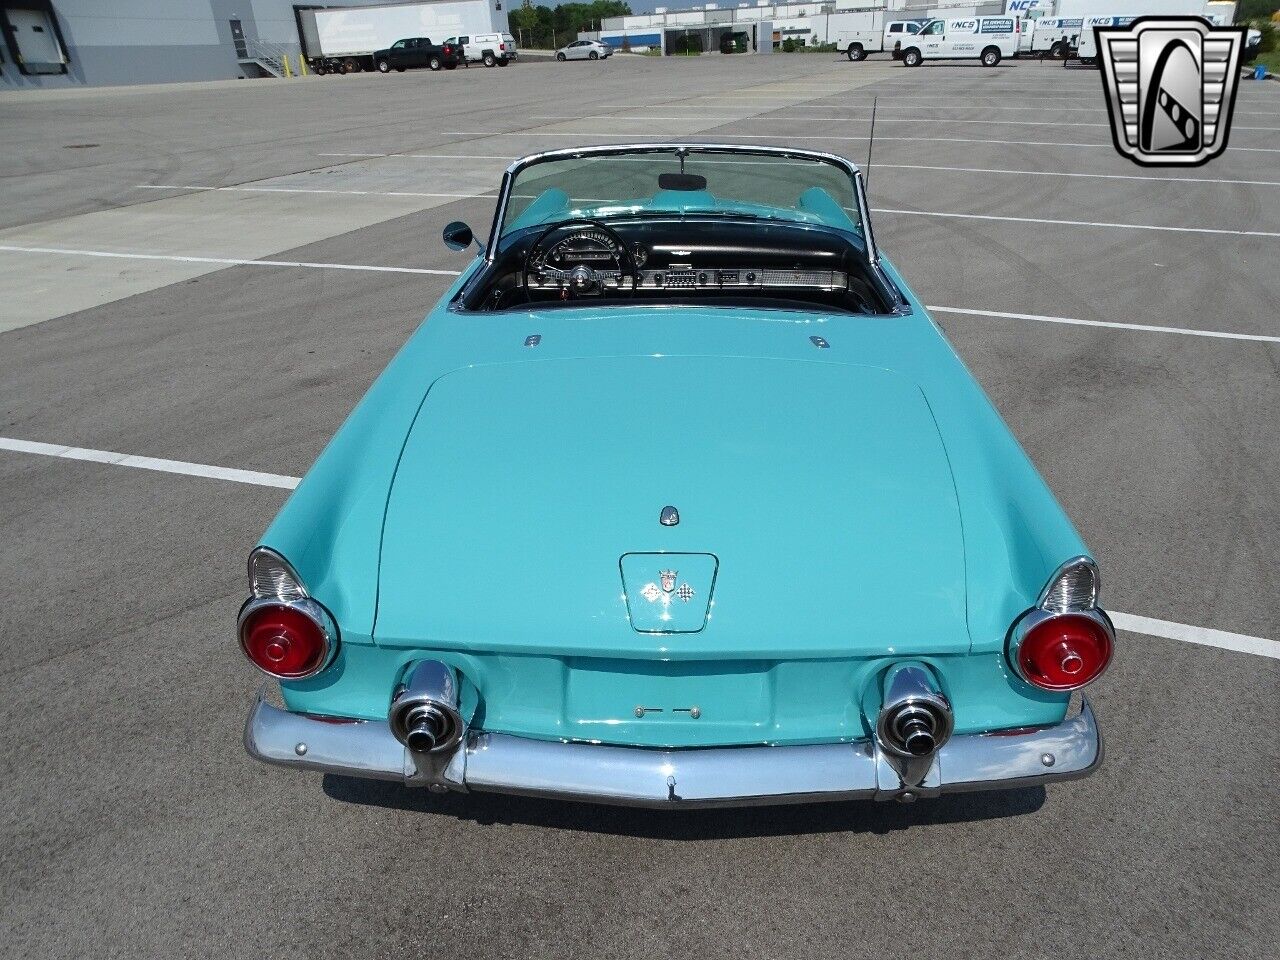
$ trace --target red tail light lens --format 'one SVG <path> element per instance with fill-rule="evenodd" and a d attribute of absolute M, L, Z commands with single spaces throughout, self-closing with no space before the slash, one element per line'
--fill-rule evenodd
<path fill-rule="evenodd" d="M 271 676 L 282 679 L 300 679 L 313 675 L 327 664 L 331 650 L 330 636 L 321 624 L 296 606 L 274 603 L 265 603 L 246 610 L 239 625 L 240 643 L 245 653 L 252 662 Z"/>
<path fill-rule="evenodd" d="M 1048 617 L 1030 627 L 1021 638 L 1014 652 L 1015 664 L 1023 678 L 1033 685 L 1045 690 L 1070 691 L 1084 686 L 1101 674 L 1110 661 L 1113 650 L 1112 636 L 1105 624 L 1095 617 L 1082 614 L 1067 613 Z"/>

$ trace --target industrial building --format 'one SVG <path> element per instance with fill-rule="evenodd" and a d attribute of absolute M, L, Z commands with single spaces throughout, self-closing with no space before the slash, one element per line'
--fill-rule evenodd
<path fill-rule="evenodd" d="M 831 18 L 843 13 L 883 12 L 886 19 L 928 19 L 1010 15 L 1029 20 L 1056 15 L 1060 0 L 984 0 L 974 3 L 921 0 L 827 0 L 823 2 L 774 3 L 769 0 L 738 0 L 732 3 L 721 0 L 683 9 L 655 8 L 654 13 L 603 19 L 600 31 L 579 33 L 580 39 L 597 39 L 618 49 L 661 49 L 665 52 L 687 48 L 692 37 L 694 48 L 705 52 L 726 51 L 736 37 L 738 51 L 766 52 L 789 38 L 806 46 L 832 42 L 838 28 Z M 1223 7 L 1223 22 L 1233 22 L 1236 3 L 1225 0 L 1220 4 L 1209 2 L 1208 7 Z M 1125 0 L 1115 0 L 1116 10 L 1123 10 Z"/>
<path fill-rule="evenodd" d="M 634 50 L 660 48 L 667 52 L 678 48 L 684 37 L 696 37 L 695 46 L 702 51 L 720 51 L 727 37 L 746 38 L 746 48 L 761 53 L 790 38 L 808 45 L 827 43 L 831 17 L 836 14 L 869 11 L 884 11 L 887 16 L 915 19 L 1003 14 L 1007 0 L 951 4 L 918 0 L 829 0 L 825 2 L 772 3 L 767 0 L 752 0 L 733 4 L 713 2 L 682 10 L 657 7 L 653 13 L 603 19 L 600 31 L 579 33 L 580 39 L 598 39 L 614 47 Z"/>
<path fill-rule="evenodd" d="M 23 89 L 211 80 L 280 75 L 287 56 L 295 68 L 302 49 L 302 10 L 330 7 L 379 6 L 387 0 L 344 0 L 332 4 L 295 3 L 290 0 L 0 0 L 0 27 L 5 39 L 0 45 L 0 89 Z M 500 11 L 504 0 L 491 0 Z"/>

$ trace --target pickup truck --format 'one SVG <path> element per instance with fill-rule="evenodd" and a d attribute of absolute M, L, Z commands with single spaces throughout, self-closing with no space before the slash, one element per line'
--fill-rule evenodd
<path fill-rule="evenodd" d="M 374 51 L 373 60 L 375 68 L 384 74 L 394 70 L 402 72 L 406 69 L 424 67 L 434 70 L 455 68 L 462 62 L 463 52 L 458 46 L 450 44 L 434 44 L 429 37 L 400 39 L 388 49 Z"/>

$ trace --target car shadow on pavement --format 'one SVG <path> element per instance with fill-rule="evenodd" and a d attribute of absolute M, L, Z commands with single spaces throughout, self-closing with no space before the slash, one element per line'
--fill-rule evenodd
<path fill-rule="evenodd" d="M 330 798 L 344 802 L 449 817 L 485 825 L 524 824 L 548 828 L 644 838 L 698 841 L 838 832 L 885 834 L 914 827 L 1009 818 L 1037 812 L 1046 800 L 1044 787 L 951 795 L 909 804 L 871 800 L 776 806 L 671 810 L 611 806 L 482 793 L 437 795 L 420 788 L 330 774 L 324 777 L 323 790 Z"/>

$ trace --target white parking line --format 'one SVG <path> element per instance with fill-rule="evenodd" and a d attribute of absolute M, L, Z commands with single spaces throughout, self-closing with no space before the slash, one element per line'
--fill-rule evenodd
<path fill-rule="evenodd" d="M 875 141 L 924 142 L 948 142 L 1083 148 L 1114 148 L 1112 143 L 1088 143 L 986 139 L 942 137 L 878 137 Z M 440 136 L 491 137 L 599 137 L 632 139 L 636 137 L 636 133 L 619 133 L 604 131 L 477 131 L 441 131 Z M 787 135 L 786 140 L 827 141 L 863 141 L 869 138 L 864 135 L 842 136 Z M 768 134 L 748 135 L 735 135 L 715 132 L 715 140 L 753 140 L 768 139 Z M 1226 151 L 1280 153 L 1280 148 L 1244 147 L 1228 147 Z M 669 136 L 656 142 L 670 142 Z"/>
<path fill-rule="evenodd" d="M 0 252 L 37 253 L 61 255 L 208 263 L 234 265 L 321 269 L 457 276 L 460 271 L 419 268 L 308 262 L 195 257 L 110 251 L 94 251 L 70 249 L 0 246 Z M 1113 322 L 941 306 L 927 306 L 929 310 L 937 312 L 1124 329 L 1147 332 L 1156 332 L 1225 339 L 1280 343 L 1280 337 L 1273 336 Z"/>
<path fill-rule="evenodd" d="M 600 137 L 634 139 L 638 134 L 601 131 L 552 131 L 525 130 L 521 131 L 461 131 L 441 132 L 441 136 L 512 137 Z M 930 137 L 890 137 L 878 136 L 875 141 L 942 142 L 981 143 L 1011 145 L 1026 145 L 1097 148 L 1112 147 L 1112 143 L 1078 143 L 1000 140 Z M 830 135 L 787 135 L 787 140 L 846 141 L 863 141 L 869 138 L 864 135 L 838 136 Z M 754 140 L 767 139 L 769 134 L 735 135 L 715 132 L 715 140 Z M 668 138 L 656 142 L 667 142 Z"/>
<path fill-rule="evenodd" d="M 994 111 L 1014 111 L 1027 114 L 1033 110 L 1039 113 L 1049 110 L 1074 113 L 1086 112 L 1105 117 L 1107 113 L 1103 107 L 1043 107 L 982 105 L 972 109 L 985 112 Z M 629 104 L 598 104 L 593 109 L 614 111 L 621 110 L 649 110 L 653 109 L 670 110 L 706 110 L 707 104 L 668 103 L 656 104 L 649 102 Z M 778 111 L 813 111 L 864 110 L 871 108 L 871 102 L 845 107 L 834 105 L 793 105 L 779 106 Z M 1232 117 L 1251 116 L 1280 117 L 1280 112 L 1235 110 Z M 890 110 L 892 101 L 903 98 L 889 96 L 880 98 L 879 111 Z M 935 112 L 945 111 L 949 108 L 907 107 L 907 110 L 931 110 Z M 940 97 L 931 99 L 949 99 Z M 878 111 L 877 119 L 881 119 Z"/>
<path fill-rule="evenodd" d="M 336 189 L 308 188 L 266 187 L 167 185 L 150 184 L 135 186 L 135 189 L 158 190 L 174 190 L 220 192 L 311 194 L 329 194 L 432 198 L 472 198 L 486 196 L 496 198 L 496 194 L 474 193 L 433 193 L 398 191 L 343 190 Z"/>
<path fill-rule="evenodd" d="M 29 441 L 0 436 L 0 450 L 99 463 L 118 466 L 291 490 L 299 484 L 301 478 L 197 463 L 123 454 L 116 452 Z M 1257 637 L 1109 611 L 1115 626 L 1121 630 L 1276 659 L 1280 659 L 1280 642 Z"/>
<path fill-rule="evenodd" d="M 1280 232 L 1253 231 L 1213 228 L 1181 227 L 1110 222 L 1102 222 L 971 214 L 887 208 L 871 208 L 874 213 L 921 216 L 943 218 L 1025 223 L 1097 228 L 1116 228 L 1153 231 L 1273 238 L 1280 238 Z"/>
<path fill-rule="evenodd" d="M 1263 237 L 1280 237 L 1280 233 L 1212 228 L 1183 227 L 1049 219 L 882 208 L 872 208 L 872 213 L 880 213 L 980 220 L 1089 227 L 1117 228 L 1141 230 Z M 168 190 L 289 193 L 319 193 L 343 195 L 403 197 L 417 197 L 424 196 L 469 199 L 477 198 L 497 199 L 492 193 L 476 193 L 424 194 L 396 191 L 349 190 L 328 189 L 320 190 L 283 188 L 219 187 L 171 185 L 139 185 L 135 189 L 157 189 Z M 572 200 L 599 202 L 597 198 L 573 197 Z M 251 261 L 259 264 L 266 261 Z"/>
<path fill-rule="evenodd" d="M 216 264 L 231 266 L 256 266 L 301 268 L 455 276 L 459 275 L 460 271 L 405 267 L 342 264 L 336 263 L 267 260 L 152 254 L 148 253 L 0 245 L 0 252 L 31 254 L 46 254 L 91 257 Z"/>
<path fill-rule="evenodd" d="M 700 121 L 793 124 L 800 122 L 845 122 L 870 121 L 870 114 L 863 116 L 808 116 L 801 118 L 751 115 L 747 116 L 715 116 L 701 115 L 696 117 L 678 116 L 632 115 L 625 116 L 607 115 L 533 115 L 528 119 L 541 120 L 672 121 L 696 119 Z M 917 123 L 980 124 L 1060 127 L 1081 127 L 1110 128 L 1110 123 L 1053 121 L 1028 121 L 1024 120 L 886 117 L 877 114 L 877 123 Z M 1270 132 L 1280 132 L 1280 127 L 1264 127 L 1242 126 L 1233 124 L 1231 129 Z"/>
<path fill-rule="evenodd" d="M 845 101 L 860 96 L 864 104 L 874 98 L 881 104 L 910 100 L 947 101 L 963 101 L 976 104 L 980 108 L 985 108 L 984 100 L 994 100 L 1006 103 L 1024 101 L 1029 111 L 1042 105 L 1051 109 L 1059 106 L 1053 101 L 1065 101 L 1091 104 L 1096 107 L 1103 101 L 1101 95 L 1076 97 L 1027 97 L 980 94 L 928 97 L 901 96 L 893 92 L 879 92 L 863 90 L 855 90 L 845 94 L 831 94 L 832 99 L 837 97 Z M 817 106 L 822 98 L 803 98 L 787 94 L 769 95 L 751 94 L 719 94 L 715 95 L 698 95 L 687 99 L 691 101 L 702 101 L 705 106 L 739 103 L 777 104 L 779 109 L 791 107 L 783 101 L 799 101 Z M 634 109 L 652 108 L 652 104 L 635 104 Z"/>
<path fill-rule="evenodd" d="M 878 162 L 872 165 L 877 169 L 883 168 L 985 174 L 1000 174 L 1098 179 L 1106 179 L 1177 183 L 1198 183 L 1232 185 L 1280 186 L 1280 181 L 1266 181 L 1214 178 L 1109 174 L 996 168 L 978 168 Z M 462 155 L 415 153 L 348 154 L 334 154 L 316 154 L 321 157 L 367 157 L 453 160 Z M 481 159 L 510 162 L 519 158 L 514 155 L 468 155 L 466 159 Z"/>
<path fill-rule="evenodd" d="M 445 154 L 414 154 L 392 153 L 317 153 L 317 157 L 374 158 L 416 156 L 426 158 L 453 159 L 511 160 L 518 159 L 514 157 L 487 155 Z"/>
<path fill-rule="evenodd" d="M 299 478 L 233 468 L 141 456 L 128 455 L 110 451 L 82 448 L 0 437 L 0 449 L 4 450 L 135 468 L 154 471 L 225 480 L 253 485 L 292 489 L 298 485 Z"/>
<path fill-rule="evenodd" d="M 1121 613 L 1109 613 L 1115 626 L 1119 629 L 1131 632 L 1245 653 L 1276 659 L 1280 659 L 1280 642 L 1268 639 Z"/>
<path fill-rule="evenodd" d="M 1158 183 L 1200 183 L 1230 185 L 1280 186 L 1280 181 L 1266 181 L 1187 177 L 1108 174 L 1056 171 L 1041 171 L 1020 169 L 956 167 L 913 164 L 885 163 L 877 161 L 871 166 L 875 169 L 885 168 L 990 174 L 1002 174 L 1100 179 L 1131 180 Z"/>
<path fill-rule="evenodd" d="M 1014 319 L 1063 324 L 1120 329 L 1144 332 L 1153 332 L 1212 338 L 1274 343 L 1280 343 L 1280 336 L 1236 333 L 1232 332 L 1207 330 L 1106 321 L 1101 321 L 1021 313 L 984 310 L 933 305 L 927 305 L 926 309 L 932 312 Z"/>

